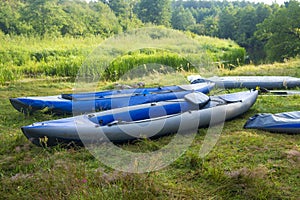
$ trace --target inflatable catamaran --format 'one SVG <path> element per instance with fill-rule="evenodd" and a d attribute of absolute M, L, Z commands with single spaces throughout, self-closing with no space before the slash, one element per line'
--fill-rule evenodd
<path fill-rule="evenodd" d="M 200 83 L 198 84 L 193 84 L 176 86 L 172 86 L 153 88 L 126 89 L 124 90 L 115 90 L 91 93 L 73 94 L 66 94 L 54 96 L 36 97 L 27 97 L 11 98 L 10 101 L 14 108 L 20 112 L 29 113 L 39 110 L 48 109 L 50 112 L 60 114 L 80 114 L 106 110 L 148 103 L 183 98 L 187 94 L 194 91 L 205 93 L 208 93 L 214 87 L 215 83 Z"/>
<path fill-rule="evenodd" d="M 31 125 L 22 127 L 22 130 L 26 137 L 36 145 L 42 145 L 41 141 L 45 142 L 50 146 L 62 143 L 67 143 L 74 142 L 80 144 L 91 144 L 108 141 L 115 142 L 125 142 L 141 138 L 147 138 L 160 137 L 169 134 L 175 133 L 180 129 L 183 131 L 190 131 L 188 129 L 205 127 L 209 126 L 211 122 L 215 123 L 219 123 L 225 120 L 232 119 L 246 112 L 255 102 L 258 95 L 258 91 L 241 92 L 207 97 L 204 93 L 195 92 L 186 94 L 184 98 L 126 107 L 120 108 L 62 119 L 35 123 Z M 184 130 L 179 126 L 185 122 Z M 221 116 L 225 116 L 217 119 L 214 119 L 214 116 Z"/>

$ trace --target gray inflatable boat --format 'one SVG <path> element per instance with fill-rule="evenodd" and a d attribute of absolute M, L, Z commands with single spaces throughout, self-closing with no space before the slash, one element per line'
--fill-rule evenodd
<path fill-rule="evenodd" d="M 211 82 L 215 83 L 217 87 L 225 88 L 228 89 L 237 88 L 241 88 L 256 89 L 256 87 L 258 87 L 268 89 L 282 89 L 300 87 L 300 78 L 298 78 L 287 76 L 230 76 L 216 77 L 204 78 L 198 75 L 193 75 L 188 77 L 188 80 L 193 84 L 204 82 Z"/>
<path fill-rule="evenodd" d="M 208 97 L 202 93 L 195 92 L 186 95 L 184 99 L 180 99 L 140 105 L 121 108 L 63 119 L 35 123 L 31 125 L 22 127 L 22 130 L 26 137 L 36 145 L 43 145 L 44 142 L 49 146 L 55 145 L 59 143 L 67 143 L 74 142 L 80 144 L 94 144 L 100 142 L 125 142 L 141 138 L 155 138 L 170 134 L 175 133 L 179 130 L 188 132 L 191 129 L 210 126 L 212 122 L 216 124 L 232 119 L 246 112 L 256 102 L 258 91 L 247 91 Z"/>

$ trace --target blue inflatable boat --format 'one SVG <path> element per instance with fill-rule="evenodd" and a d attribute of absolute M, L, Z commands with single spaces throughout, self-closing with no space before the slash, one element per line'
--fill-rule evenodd
<path fill-rule="evenodd" d="M 244 126 L 244 128 L 249 129 L 258 129 L 267 131 L 271 132 L 284 133 L 295 134 L 299 134 L 300 132 L 300 111 L 296 111 L 292 112 L 289 112 L 274 114 L 267 113 L 263 114 L 258 114 L 254 116 L 249 118 L 249 119 Z"/>
<path fill-rule="evenodd" d="M 204 93 L 193 92 L 185 95 L 183 99 L 178 99 L 153 103 L 120 108 L 62 119 L 35 123 L 31 125 L 22 127 L 22 131 L 29 140 L 37 145 L 42 145 L 45 143 L 49 146 L 55 145 L 61 143 L 67 143 L 74 142 L 80 144 L 91 144 L 105 142 L 109 141 L 114 142 L 125 142 L 141 138 L 157 138 L 168 134 L 175 133 L 179 130 L 186 132 L 193 128 L 207 127 L 211 123 L 220 123 L 226 120 L 232 119 L 244 113 L 255 103 L 258 93 L 257 91 L 242 92 L 207 97 Z M 183 123 L 187 125 L 183 127 L 179 125 Z"/>
<path fill-rule="evenodd" d="M 129 106 L 174 99 L 183 98 L 187 94 L 193 91 L 199 91 L 197 92 L 207 93 L 214 87 L 215 83 L 199 83 L 199 84 L 163 87 L 157 88 L 152 88 L 121 90 L 108 91 L 93 93 L 89 93 L 64 95 L 40 97 L 27 97 L 11 98 L 10 101 L 14 108 L 20 112 L 29 113 L 39 110 L 47 109 L 50 112 L 58 114 L 72 114 L 76 115 L 80 114 L 100 111 Z"/>

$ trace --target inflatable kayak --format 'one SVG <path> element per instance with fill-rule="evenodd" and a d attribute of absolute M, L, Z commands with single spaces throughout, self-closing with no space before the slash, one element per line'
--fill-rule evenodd
<path fill-rule="evenodd" d="M 115 142 L 125 142 L 141 138 L 149 138 L 158 137 L 177 132 L 182 122 L 192 124 L 185 127 L 187 130 L 193 126 L 197 128 L 209 126 L 211 122 L 218 123 L 237 117 L 245 112 L 255 103 L 258 93 L 257 91 L 242 92 L 208 97 L 201 93 L 196 92 L 188 94 L 182 99 L 173 100 L 127 107 L 89 114 L 85 115 L 81 115 L 69 118 L 35 123 L 31 125 L 22 127 L 23 134 L 32 142 L 37 145 L 41 145 L 41 141 L 47 142 L 48 147 L 60 143 L 67 143 L 74 142 L 80 144 L 91 144 L 108 141 Z M 218 117 L 223 115 L 225 117 L 220 119 Z M 218 119 L 213 119 L 215 115 Z"/>
<path fill-rule="evenodd" d="M 299 134 L 300 132 L 300 111 L 296 111 L 292 112 L 288 112 L 275 114 L 268 114 L 270 113 L 262 114 L 258 114 L 250 118 L 249 119 L 244 126 L 244 128 L 249 129 L 258 129 L 273 132 L 282 133 Z"/>
<path fill-rule="evenodd" d="M 268 89 L 280 89 L 291 88 L 300 87 L 300 78 L 291 77 L 287 76 L 232 76 L 216 77 L 204 78 L 198 75 L 193 75 L 188 77 L 188 80 L 193 84 L 204 82 L 214 82 L 218 88 L 219 87 L 228 89 L 237 88 L 242 88 L 255 89 L 258 87 Z"/>
<path fill-rule="evenodd" d="M 160 101 L 182 98 L 192 91 L 207 93 L 214 87 L 214 83 L 201 83 L 193 85 L 186 85 L 155 88 L 133 89 L 118 91 L 109 91 L 94 93 L 89 93 L 64 95 L 40 97 L 29 97 L 11 98 L 10 101 L 14 108 L 20 112 L 29 113 L 39 110 L 47 109 L 51 112 L 58 114 L 76 114 L 74 115 L 112 109 L 116 108 Z"/>
<path fill-rule="evenodd" d="M 177 92 L 185 90 L 192 90 L 195 88 L 194 87 L 190 85 L 176 85 L 172 86 L 168 86 L 149 88 L 135 88 L 125 89 L 115 90 L 111 90 L 96 92 L 79 93 L 75 94 L 63 94 L 60 96 L 64 99 L 73 100 L 77 100 L 89 98 L 104 98 L 108 96 L 121 95 L 132 95 L 145 94 L 163 92 Z M 195 89 L 197 89 L 196 85 Z"/>

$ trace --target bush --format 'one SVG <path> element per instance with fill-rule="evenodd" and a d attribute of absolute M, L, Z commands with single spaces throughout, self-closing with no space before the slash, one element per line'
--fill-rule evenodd
<path fill-rule="evenodd" d="M 223 63 L 225 68 L 229 68 L 231 69 L 244 64 L 245 62 L 246 53 L 245 49 L 241 48 L 235 48 L 230 51 L 225 53 L 224 53 L 222 57 L 221 58 L 222 61 L 224 61 Z"/>
<path fill-rule="evenodd" d="M 129 52 L 128 54 L 118 58 L 113 61 L 105 71 L 104 74 L 105 79 L 115 81 L 125 74 L 130 71 L 129 78 L 136 77 L 142 74 L 149 73 L 153 72 L 153 70 L 157 71 L 158 70 L 162 73 L 167 73 L 169 69 L 176 71 L 182 71 L 180 70 L 188 71 L 194 67 L 185 59 L 177 54 L 157 49 L 143 49 L 135 52 Z"/>

